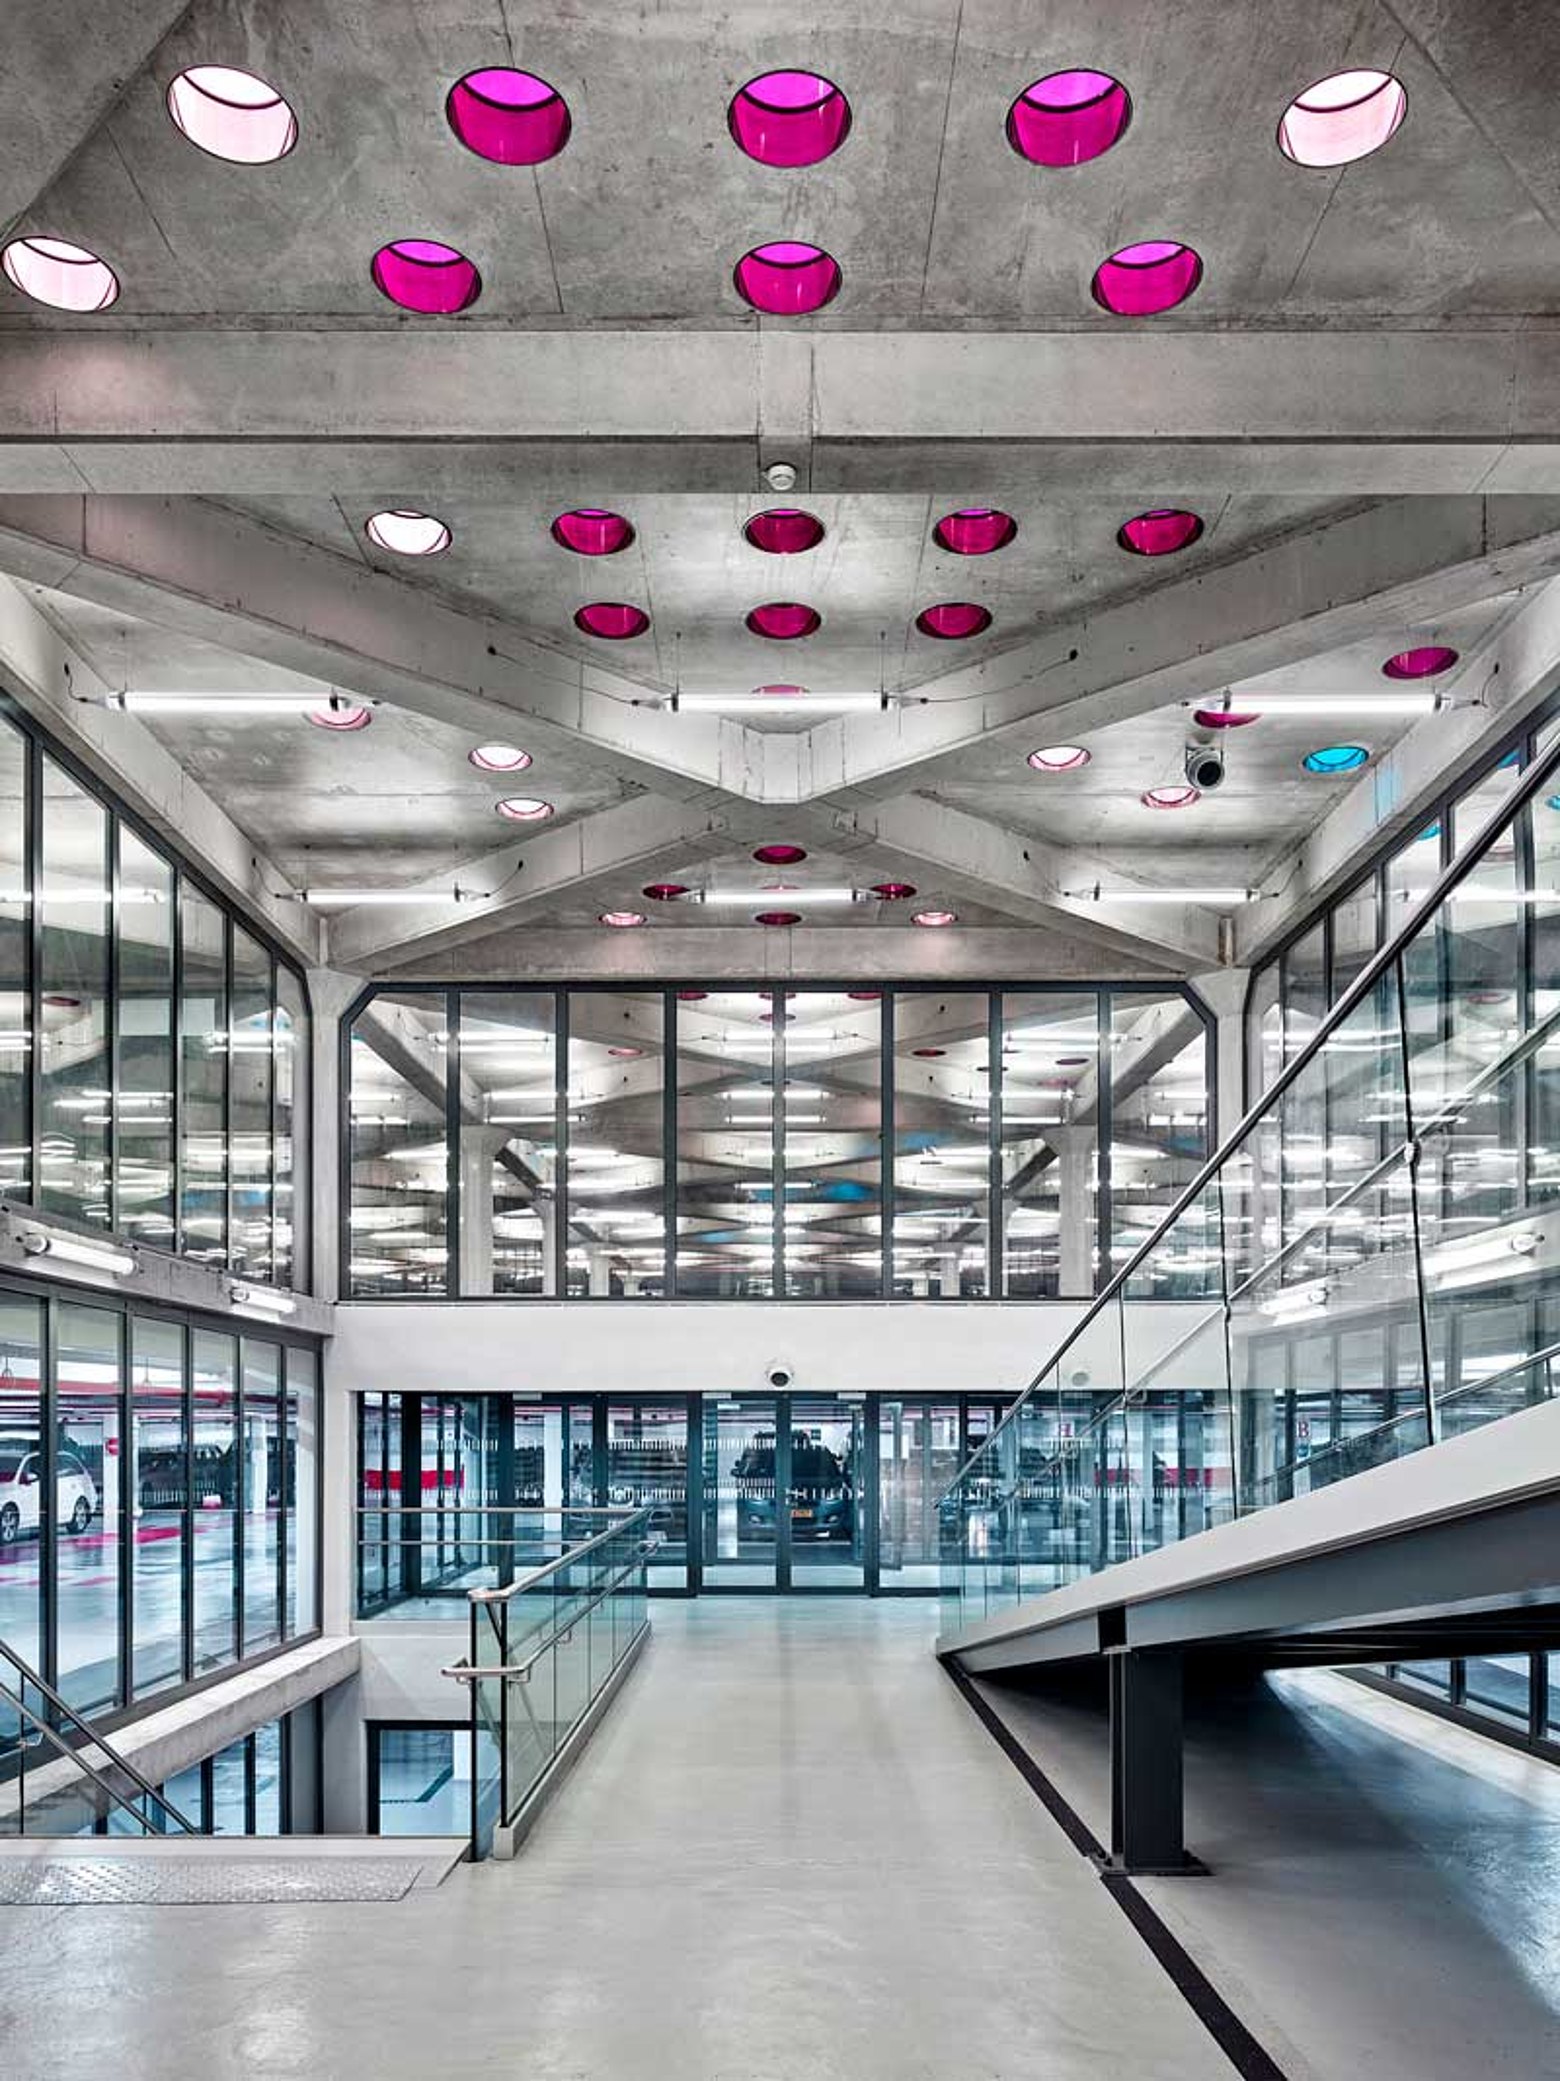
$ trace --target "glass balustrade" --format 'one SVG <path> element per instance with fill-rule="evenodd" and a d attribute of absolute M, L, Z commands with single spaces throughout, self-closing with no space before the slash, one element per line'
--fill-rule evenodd
<path fill-rule="evenodd" d="M 1389 915 L 1394 936 L 1369 958 L 1348 958 L 1341 994 L 1303 1004 L 1304 961 L 1285 955 L 1284 1018 L 1274 1027 L 1261 991 L 1257 1002 L 1267 1094 L 1100 1294 L 1039 1378 L 962 1468 L 938 1507 L 945 1635 L 1075 1579 L 1414 1453 L 1551 1398 L 1560 1364 L 1560 1225 L 1543 1144 L 1552 1063 L 1560 1060 L 1560 992 L 1543 987 L 1560 888 L 1546 835 L 1555 813 L 1560 747 L 1552 737 L 1516 780 L 1480 801 L 1488 814 L 1476 828 L 1461 808 L 1442 872 Z M 1167 1292 L 1194 1298 L 1174 1312 L 1142 1305 Z"/>

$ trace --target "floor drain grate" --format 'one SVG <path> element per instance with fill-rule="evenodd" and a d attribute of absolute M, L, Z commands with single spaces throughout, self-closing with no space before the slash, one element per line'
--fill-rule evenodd
<path fill-rule="evenodd" d="M 420 1860 L 379 1858 L 219 1859 L 171 1856 L 111 1858 L 0 1860 L 0 1906 L 193 1905 L 392 1901 L 406 1896 L 423 1871 Z"/>

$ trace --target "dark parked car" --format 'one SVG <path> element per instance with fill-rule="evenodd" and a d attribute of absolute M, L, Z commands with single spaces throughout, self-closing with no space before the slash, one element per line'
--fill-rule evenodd
<path fill-rule="evenodd" d="M 847 1465 L 831 1450 L 802 1432 L 793 1432 L 788 1500 L 792 1541 L 808 1539 L 851 1542 L 855 1528 L 853 1483 Z M 740 1456 L 732 1469 L 737 1491 L 738 1539 L 773 1539 L 776 1523 L 776 1450 L 773 1438 L 761 1437 Z"/>

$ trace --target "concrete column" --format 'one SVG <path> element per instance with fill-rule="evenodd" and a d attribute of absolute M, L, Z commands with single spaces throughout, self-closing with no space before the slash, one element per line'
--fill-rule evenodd
<path fill-rule="evenodd" d="M 1057 1152 L 1060 1235 L 1059 1294 L 1064 1297 L 1086 1297 L 1094 1291 L 1094 1253 L 1098 1219 L 1096 1168 L 1098 1144 L 1097 1131 L 1091 1125 L 1048 1129 L 1045 1136 Z"/>
<path fill-rule="evenodd" d="M 588 1249 L 588 1292 L 591 1297 L 611 1297 L 611 1249 L 600 1245 L 591 1245 Z"/>
<path fill-rule="evenodd" d="M 540 1223 L 542 1259 L 542 1295 L 553 1299 L 557 1294 L 557 1263 L 556 1259 L 557 1205 L 555 1198 L 550 1197 L 534 1202 L 534 1211 Z"/>
<path fill-rule="evenodd" d="M 1215 1047 L 1217 1103 L 1215 1120 L 1211 1124 L 1215 1146 L 1233 1133 L 1244 1113 L 1246 1044 L 1245 1005 L 1250 969 L 1229 968 L 1193 976 L 1192 987 L 1217 1019 Z"/>
<path fill-rule="evenodd" d="M 494 1221 L 493 1171 L 495 1159 L 508 1138 L 505 1129 L 463 1125 L 460 1132 L 459 1161 L 460 1217 L 459 1262 L 460 1292 L 464 1297 L 493 1293 Z"/>

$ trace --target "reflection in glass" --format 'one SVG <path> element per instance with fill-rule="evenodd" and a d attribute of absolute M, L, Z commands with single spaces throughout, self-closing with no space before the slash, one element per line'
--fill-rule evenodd
<path fill-rule="evenodd" d="M 38 993 L 41 1018 L 38 1198 L 41 1206 L 109 1227 L 107 1161 L 111 1095 L 108 1045 L 109 897 L 106 814 L 100 805 L 47 757 L 42 762 L 43 810 Z"/>
<path fill-rule="evenodd" d="M 283 1491 L 285 1534 L 285 1594 L 284 1631 L 288 1638 L 311 1631 L 318 1623 L 318 1506 L 319 1407 L 317 1354 L 291 1347 L 284 1354 L 286 1392 Z"/>
<path fill-rule="evenodd" d="M 812 1586 L 860 1587 L 865 1553 L 864 1397 L 797 1397 L 790 1397 L 791 1459 L 787 1499 L 792 1576 Z"/>
<path fill-rule="evenodd" d="M 357 1295 L 408 1294 L 438 1295 L 447 1292 L 446 1071 L 450 1042 L 443 995 L 379 993 L 355 1016 L 350 1041 L 350 1290 Z"/>
<path fill-rule="evenodd" d="M 192 1533 L 194 1590 L 193 1667 L 196 1674 L 233 1660 L 237 1652 L 236 1602 L 238 1505 L 240 1490 L 236 1418 L 236 1346 L 233 1337 L 197 1330 L 191 1337 L 194 1468 Z"/>
<path fill-rule="evenodd" d="M 702 1002 L 677 1004 L 677 1090 L 678 1226 L 675 1277 L 678 1294 L 760 1299 L 774 1293 L 777 1237 L 773 1165 L 777 1038 L 768 993 L 710 992 Z"/>
<path fill-rule="evenodd" d="M 280 1348 L 245 1337 L 242 1347 L 242 1449 L 241 1492 L 244 1601 L 241 1653 L 248 1655 L 272 1644 L 280 1637 L 280 1563 L 282 1440 L 279 1402 L 281 1359 Z"/>
<path fill-rule="evenodd" d="M 607 1413 L 607 1503 L 615 1507 L 655 1506 L 650 1529 L 662 1542 L 649 1567 L 649 1582 L 658 1588 L 686 1583 L 687 1543 L 688 1406 L 684 1400 L 637 1400 L 610 1404 Z"/>
<path fill-rule="evenodd" d="M 854 1002 L 841 993 L 799 992 L 785 997 L 783 1022 L 778 1021 L 782 1069 L 782 1240 L 786 1295 L 813 1298 L 876 1297 L 882 1290 L 881 1002 Z"/>
<path fill-rule="evenodd" d="M 55 1359 L 56 1426 L 53 1445 L 57 1559 L 57 1687 L 70 1704 L 85 1712 L 109 1708 L 123 1698 L 119 1650 L 120 1556 L 124 1427 L 119 1348 L 121 1317 L 108 1310 L 63 1301 L 56 1310 Z"/>
<path fill-rule="evenodd" d="M 268 951 L 236 925 L 232 937 L 233 963 L 230 1023 L 226 1039 L 229 1060 L 231 1217 L 229 1265 L 269 1282 L 272 1263 L 272 1101 L 273 1061 L 271 960 Z"/>
<path fill-rule="evenodd" d="M 132 1646 L 132 1692 L 139 1699 L 180 1680 L 182 1675 L 184 1626 L 183 1565 L 188 1532 L 189 1495 L 182 1328 L 176 1324 L 136 1317 L 131 1323 L 131 1453 L 128 1482 L 131 1508 L 134 1635 Z"/>
<path fill-rule="evenodd" d="M 1111 1270 L 1114 1274 L 1148 1240 L 1199 1171 L 1209 1154 L 1209 1102 L 1205 1029 L 1196 1011 L 1178 991 L 1154 993 L 1113 992 L 1110 997 L 1109 1062 L 1111 1117 L 1110 1172 L 1112 1227 Z M 1130 1289 L 1133 1298 L 1188 1299 L 1220 1291 L 1222 1262 L 1215 1196 L 1206 1192 L 1185 1211 L 1136 1276 Z"/>
<path fill-rule="evenodd" d="M 8 723 L 0 718 L 0 1193 L 23 1198 L 31 1191 L 30 1075 L 32 1038 L 29 982 L 30 896 L 26 804 L 27 747 L 25 739 Z"/>
<path fill-rule="evenodd" d="M 168 862 L 122 825 L 118 828 L 117 995 L 118 1082 L 114 1105 L 116 1225 L 140 1241 L 164 1250 L 174 1248 L 173 1164 L 174 1030 L 173 872 Z"/>
<path fill-rule="evenodd" d="M 1004 995 L 1002 1004 L 1001 1098 L 1004 1248 L 1008 1297 L 1084 1296 L 1094 1291 L 1099 1271 L 1097 1196 L 1101 1173 L 1101 998 L 1090 993 Z"/>
<path fill-rule="evenodd" d="M 197 891 L 186 886 L 181 897 L 182 956 L 180 1137 L 183 1172 L 179 1215 L 181 1246 L 186 1254 L 209 1263 L 224 1263 L 227 1249 L 227 1151 L 226 1124 L 228 999 L 224 917 L 217 907 Z"/>
<path fill-rule="evenodd" d="M 666 1045 L 664 1001 L 659 990 L 636 992 L 573 992 L 569 1000 L 568 1065 L 567 1293 L 595 1298 L 631 1298 L 661 1294 L 665 1288 L 665 1223 L 662 1095 Z"/>
<path fill-rule="evenodd" d="M 41 1365 L 42 1303 L 22 1296 L 0 1292 L 0 1637 L 36 1668 L 41 1665 L 42 1576 L 40 1540 L 43 1490 Z M 14 1736 L 14 1724 L 0 1710 L 0 1755 Z"/>
<path fill-rule="evenodd" d="M 891 1291 L 897 1297 L 977 1298 L 987 1294 L 991 1204 L 991 1071 L 990 1000 L 986 992 L 901 996 L 894 1003 L 894 1200 Z"/>
<path fill-rule="evenodd" d="M 707 1395 L 703 1402 L 703 1554 L 706 1579 L 750 1587 L 774 1586 L 776 1578 L 776 1506 L 782 1473 L 775 1425 L 776 1405 L 772 1399 L 721 1400 Z"/>
<path fill-rule="evenodd" d="M 557 1176 L 558 1088 L 553 993 L 464 993 L 460 997 L 460 1293 L 467 1295 L 505 1294 L 554 1295 L 557 1289 Z"/>

